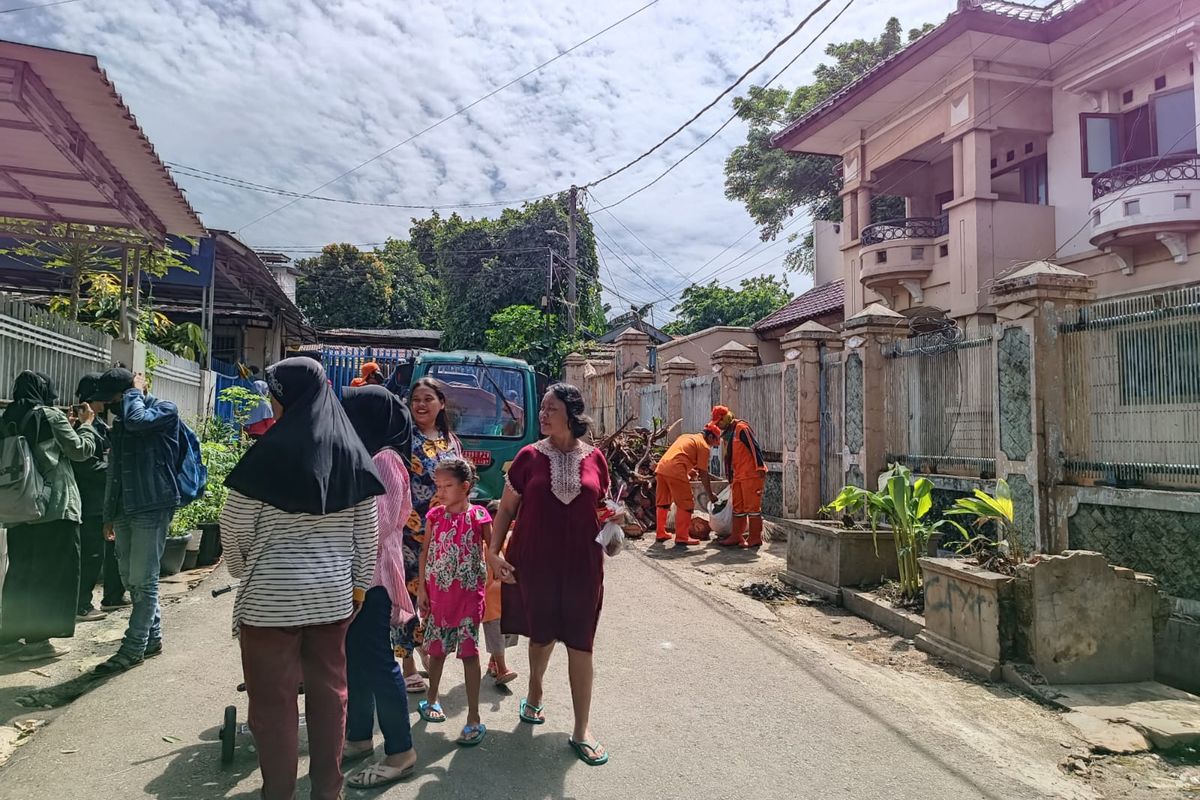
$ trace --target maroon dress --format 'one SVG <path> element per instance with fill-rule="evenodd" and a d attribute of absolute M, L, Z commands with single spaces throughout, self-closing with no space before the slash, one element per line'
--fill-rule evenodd
<path fill-rule="evenodd" d="M 560 641 L 575 650 L 591 652 L 602 603 L 604 547 L 595 541 L 601 526 L 597 519 L 597 508 L 610 489 L 608 467 L 601 451 L 581 442 L 573 452 L 561 453 L 545 439 L 523 448 L 513 461 L 505 480 L 522 498 L 506 557 L 515 570 L 516 583 L 502 585 L 502 632 L 527 636 L 533 643 L 544 644 Z"/>

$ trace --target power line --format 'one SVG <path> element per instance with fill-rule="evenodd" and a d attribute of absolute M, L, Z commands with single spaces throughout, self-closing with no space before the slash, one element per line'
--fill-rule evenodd
<path fill-rule="evenodd" d="M 585 189 L 596 186 L 620 174 L 649 156 L 673 139 L 740 85 L 750 74 L 756 70 L 776 52 L 794 37 L 813 17 L 827 6 L 831 0 L 823 0 L 794 28 L 779 41 L 762 57 L 716 97 L 666 137 L 643 153 L 619 168 L 585 185 Z"/>
<path fill-rule="evenodd" d="M 721 132 L 738 118 L 736 111 L 707 137 L 650 181 L 611 204 L 598 210 L 607 210 L 624 202 L 654 185 L 718 136 Z M 818 41 L 830 28 L 849 8 L 856 0 L 849 0 L 842 8 L 794 57 L 764 85 L 768 86 L 773 83 Z M 610 175 L 600 180 L 606 180 Z"/>
<path fill-rule="evenodd" d="M 0 10 L 0 14 L 5 14 L 28 10 L 42 9 L 69 4 L 82 1 L 80 0 L 57 0 L 57 2 L 51 2 L 10 8 Z"/>
<path fill-rule="evenodd" d="M 248 181 L 203 170 L 176 162 L 166 161 L 174 172 L 183 176 L 263 193 L 293 198 L 360 206 L 417 210 L 430 210 L 506 206 L 514 206 L 537 201 L 552 196 L 551 194 L 515 199 L 480 202 L 412 204 L 363 201 L 301 193 Z"/>
<path fill-rule="evenodd" d="M 398 149 L 510 87 L 587 44 L 609 31 L 660 2 L 660 0 L 651 0 L 640 7 L 576 44 L 504 84 L 431 124 L 414 134 L 316 187 L 306 194 L 312 194 L 349 175 Z M 258 217 L 242 227 L 242 231 L 283 210 L 298 202 L 301 198 L 294 198 L 288 202 Z"/>

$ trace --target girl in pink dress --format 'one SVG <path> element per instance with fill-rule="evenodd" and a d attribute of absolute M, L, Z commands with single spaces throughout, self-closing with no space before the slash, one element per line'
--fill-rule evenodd
<path fill-rule="evenodd" d="M 424 646 L 428 659 L 429 687 L 426 700 L 420 702 L 418 709 L 423 720 L 433 723 L 445 722 L 446 717 L 438 701 L 440 681 L 446 659 L 452 651 L 463 662 L 468 706 L 467 723 L 457 741 L 463 746 L 479 745 L 486 733 L 486 726 L 481 723 L 479 709 L 481 675 L 478 642 L 484 607 L 487 573 L 484 552 L 491 535 L 491 517 L 485 508 L 470 503 L 469 498 L 475 479 L 474 467 L 460 458 L 439 462 L 434 475 L 438 500 L 443 504 L 432 508 L 426 516 L 426 534 L 422 549 L 418 601 L 426 623 Z"/>

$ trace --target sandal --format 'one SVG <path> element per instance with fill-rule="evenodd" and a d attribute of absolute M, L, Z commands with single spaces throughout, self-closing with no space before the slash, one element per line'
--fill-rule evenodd
<path fill-rule="evenodd" d="M 418 673 L 405 678 L 406 691 L 411 694 L 423 693 L 427 691 L 427 686 L 423 678 Z"/>
<path fill-rule="evenodd" d="M 519 708 L 519 717 L 521 721 L 529 724 L 536 725 L 544 724 L 546 720 L 543 711 L 543 706 L 535 706 L 529 703 L 527 699 L 522 699 Z"/>
<path fill-rule="evenodd" d="M 358 789 L 367 789 L 387 786 L 412 776 L 415 771 L 416 764 L 403 768 L 392 767 L 381 762 L 370 765 L 347 779 L 348 786 Z"/>
<path fill-rule="evenodd" d="M 447 720 L 439 702 L 430 703 L 426 700 L 422 700 L 418 705 L 418 712 L 421 719 L 428 723 L 443 723 Z"/>
<path fill-rule="evenodd" d="M 577 741 L 572 738 L 568 739 L 569 744 L 576 754 L 579 759 L 589 766 L 599 766 L 607 763 L 609 759 L 607 751 L 602 751 L 602 745 L 597 741 Z"/>
<path fill-rule="evenodd" d="M 514 680 L 518 677 L 518 673 L 512 670 L 509 670 L 503 674 L 495 676 L 495 684 L 498 686 L 502 686 L 506 685 Z"/>
<path fill-rule="evenodd" d="M 145 663 L 143 658 L 136 658 L 120 652 L 94 667 L 93 674 L 97 676 L 109 676 L 121 673 Z"/>
<path fill-rule="evenodd" d="M 476 724 L 469 724 L 464 727 L 458 739 L 456 740 L 457 744 L 464 746 L 477 746 L 483 741 L 487 731 L 486 726 L 482 723 Z"/>

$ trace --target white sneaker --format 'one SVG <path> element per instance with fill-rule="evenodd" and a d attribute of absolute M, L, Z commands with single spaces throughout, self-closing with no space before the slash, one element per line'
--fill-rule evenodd
<path fill-rule="evenodd" d="M 57 646 L 48 641 L 32 645 L 27 645 L 17 657 L 18 662 L 29 662 L 49 660 L 60 658 L 71 652 L 68 646 Z"/>

